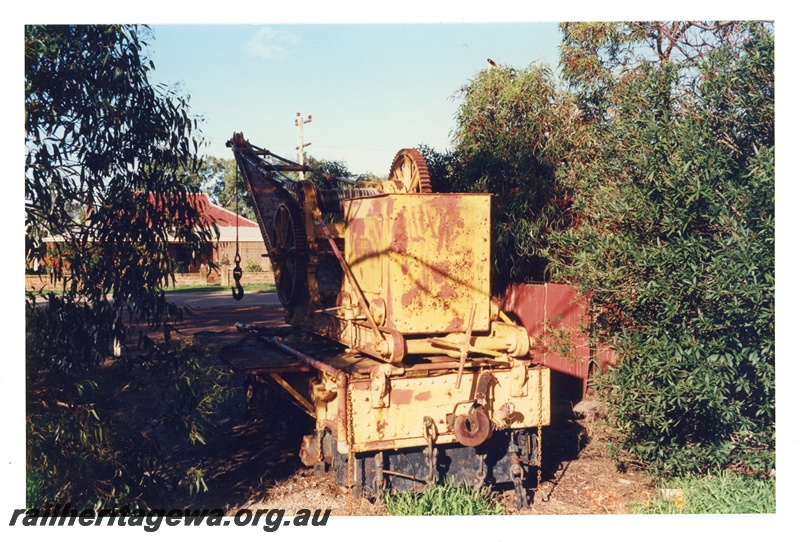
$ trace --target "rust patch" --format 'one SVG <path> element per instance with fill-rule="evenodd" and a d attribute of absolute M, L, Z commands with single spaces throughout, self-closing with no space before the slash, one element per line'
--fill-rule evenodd
<path fill-rule="evenodd" d="M 365 220 L 362 218 L 353 218 L 348 225 L 352 236 L 357 239 L 362 237 L 365 233 Z"/>
<path fill-rule="evenodd" d="M 422 402 L 422 401 L 426 401 L 430 400 L 432 395 L 430 391 L 425 391 L 414 396 L 414 400 Z"/>
<path fill-rule="evenodd" d="M 414 289 L 405 293 L 401 298 L 401 302 L 404 307 L 408 307 L 408 306 L 412 305 L 419 295 L 419 290 Z"/>
<path fill-rule="evenodd" d="M 413 390 L 401 390 L 393 389 L 390 393 L 390 400 L 392 404 L 399 405 L 404 405 L 411 404 L 412 399 L 414 394 Z"/>
<path fill-rule="evenodd" d="M 363 443 L 362 448 L 364 451 L 377 450 L 397 448 L 396 441 L 395 439 L 390 439 L 388 440 L 371 441 Z"/>
<path fill-rule="evenodd" d="M 446 280 L 448 280 L 451 274 L 450 266 L 450 262 L 446 261 L 440 261 L 430 266 L 430 273 L 435 283 L 440 284 Z"/>
<path fill-rule="evenodd" d="M 451 198 L 437 196 L 430 201 L 431 205 L 436 208 L 435 212 L 429 215 L 430 219 L 430 223 L 426 224 L 433 232 L 448 231 L 461 231 L 465 226 L 464 220 L 460 215 L 460 206 Z M 437 251 L 442 252 L 445 248 L 445 244 L 447 240 L 446 236 L 440 235 L 436 235 L 438 242 Z"/>
<path fill-rule="evenodd" d="M 465 329 L 465 325 L 464 320 L 459 317 L 456 317 L 449 323 L 446 329 L 448 331 L 461 331 Z"/>
<path fill-rule="evenodd" d="M 400 253 L 406 253 L 408 246 L 409 236 L 405 214 L 405 208 L 402 208 L 396 216 L 392 231 L 392 239 L 391 243 L 393 251 Z"/>

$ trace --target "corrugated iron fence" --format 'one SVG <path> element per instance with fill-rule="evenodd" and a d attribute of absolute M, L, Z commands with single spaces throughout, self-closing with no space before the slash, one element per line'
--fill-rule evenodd
<path fill-rule="evenodd" d="M 560 373 L 580 379 L 583 387 L 581 396 L 585 394 L 592 359 L 603 369 L 615 364 L 615 353 L 607 345 L 591 343 L 589 336 L 592 324 L 591 316 L 587 309 L 588 303 L 578 295 L 577 291 L 570 285 L 550 283 L 511 284 L 506 291 L 503 310 L 527 329 L 528 333 L 538 341 L 532 355 L 534 360 Z"/>

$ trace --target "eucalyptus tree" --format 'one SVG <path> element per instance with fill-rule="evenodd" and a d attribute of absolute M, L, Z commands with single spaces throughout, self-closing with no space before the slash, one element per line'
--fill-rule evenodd
<path fill-rule="evenodd" d="M 535 63 L 523 69 L 497 64 L 480 72 L 457 92 L 461 100 L 456 117 L 456 128 L 453 135 L 454 151 L 441 155 L 423 147 L 423 152 L 431 163 L 432 183 L 436 190 L 489 192 L 494 194 L 493 215 L 495 290 L 500 290 L 510 281 L 543 280 L 548 276 L 549 233 L 571 226 L 570 204 L 572 196 L 570 182 L 559 175 L 565 161 L 576 159 L 588 146 L 583 126 L 575 114 L 573 98 L 560 87 L 557 79 L 548 67 Z"/>
<path fill-rule="evenodd" d="M 169 241 L 182 241 L 197 255 L 210 237 L 188 195 L 196 191 L 200 141 L 197 120 L 190 115 L 187 99 L 166 86 L 152 85 L 147 78 L 154 66 L 145 56 L 149 29 L 135 26 L 42 26 L 25 27 L 25 141 L 26 147 L 25 188 L 25 240 L 28 259 L 44 259 L 50 241 L 52 270 L 63 280 L 64 294 L 49 297 L 49 319 L 62 315 L 64 325 L 75 326 L 70 334 L 58 334 L 40 348 L 50 349 L 52 359 L 65 369 L 75 365 L 92 365 L 103 359 L 113 339 L 122 339 L 124 328 L 123 314 L 155 324 L 170 316 L 162 291 L 174 270 L 167 251 Z M 28 296 L 28 305 L 36 304 L 36 296 Z"/>
<path fill-rule="evenodd" d="M 765 22 L 685 22 L 579 23 L 562 25 L 562 72 L 599 147 L 585 160 L 567 164 L 575 183 L 572 211 L 577 218 L 576 227 L 553 235 L 550 245 L 559 247 L 558 257 L 551 260 L 558 276 L 574 280 L 594 301 L 597 328 L 618 350 L 620 366 L 598 382 L 619 435 L 617 452 L 662 474 L 708 471 L 732 466 L 764 472 L 774 465 L 775 382 L 774 41 L 772 25 Z"/>
<path fill-rule="evenodd" d="M 45 259 L 62 287 L 53 293 L 29 292 L 26 296 L 26 362 L 27 502 L 30 507 L 56 502 L 95 507 L 140 502 L 166 482 L 166 466 L 157 460 L 155 439 L 135 424 L 133 411 L 120 412 L 111 396 L 127 389 L 129 371 L 143 369 L 131 360 L 101 367 L 115 341 L 122 341 L 132 322 L 143 322 L 154 326 L 172 321 L 180 315 L 163 294 L 175 268 L 167 250 L 170 242 L 181 242 L 197 255 L 212 236 L 190 197 L 198 190 L 198 151 L 201 141 L 196 118 L 190 116 L 187 99 L 169 88 L 151 84 L 148 77 L 154 65 L 145 56 L 149 29 L 135 26 L 38 26 L 25 27 L 25 239 L 27 260 Z M 174 421 L 185 428 L 189 439 L 203 441 L 197 426 L 213 403 L 217 379 L 183 354 L 164 347 L 147 359 L 147 367 L 174 384 L 156 423 Z"/>

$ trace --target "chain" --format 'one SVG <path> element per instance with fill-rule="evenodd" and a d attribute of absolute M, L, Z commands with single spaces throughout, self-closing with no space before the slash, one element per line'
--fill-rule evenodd
<path fill-rule="evenodd" d="M 234 259 L 235 265 L 233 271 L 233 275 L 235 283 L 235 287 L 232 287 L 232 294 L 234 299 L 238 301 L 242 299 L 244 295 L 243 288 L 241 284 L 242 272 L 240 265 L 241 260 L 239 242 L 239 170 L 237 166 L 236 173 L 235 200 L 236 218 L 236 253 Z"/>
<path fill-rule="evenodd" d="M 374 479 L 374 487 L 375 497 L 378 502 L 383 502 L 384 498 L 384 475 L 383 471 L 384 457 L 383 451 L 378 451 L 374 457 L 374 466 L 375 470 Z"/>
<path fill-rule="evenodd" d="M 318 446 L 318 450 L 317 459 L 318 463 L 324 463 L 324 454 L 323 445 L 325 428 L 324 423 L 318 421 L 317 436 Z"/>
<path fill-rule="evenodd" d="M 438 455 L 438 449 L 434 447 L 434 442 L 437 436 L 437 432 L 435 424 L 432 418 L 426 415 L 423 420 L 423 431 L 427 442 L 427 446 L 423 453 L 428 462 L 428 473 L 426 477 L 426 484 L 430 487 L 435 485 L 435 481 L 436 466 Z"/>
<path fill-rule="evenodd" d="M 537 475 L 537 492 L 541 492 L 541 484 L 543 464 L 542 451 L 542 431 L 543 415 L 542 411 L 543 405 L 543 399 L 542 370 L 541 366 L 538 370 L 538 417 L 537 440 L 537 458 L 538 462 Z"/>
<path fill-rule="evenodd" d="M 353 425 L 353 416 L 352 391 L 349 385 L 346 386 L 347 394 L 346 409 L 347 407 L 347 431 L 348 453 L 348 480 L 347 484 L 350 490 L 350 497 L 349 502 L 351 506 L 353 499 L 352 499 L 355 486 L 355 460 L 354 443 L 355 441 Z"/>
<path fill-rule="evenodd" d="M 487 453 L 479 454 L 475 453 L 479 463 L 478 469 L 476 473 L 475 488 L 478 489 L 484 486 L 488 472 L 486 463 Z"/>
<path fill-rule="evenodd" d="M 521 465 L 522 461 L 519 457 L 517 451 L 510 452 L 510 458 L 509 473 L 514 486 L 515 496 L 515 505 L 517 509 L 529 509 L 530 507 L 524 487 L 524 471 Z M 516 444 L 513 449 L 517 449 Z M 513 435 L 511 438 L 516 439 Z"/>
<path fill-rule="evenodd" d="M 538 417 L 537 440 L 537 457 L 538 461 L 537 478 L 537 492 L 541 492 L 541 482 L 543 466 L 542 449 L 542 429 L 543 415 L 542 411 L 543 403 L 543 391 L 542 374 L 543 366 L 538 366 Z M 543 317 L 545 328 L 547 324 L 548 285 L 544 285 L 544 317 Z"/>
<path fill-rule="evenodd" d="M 235 200 L 236 227 L 236 248 L 237 256 L 239 253 L 239 170 L 238 165 L 236 169 L 235 182 L 235 190 L 234 194 Z"/>

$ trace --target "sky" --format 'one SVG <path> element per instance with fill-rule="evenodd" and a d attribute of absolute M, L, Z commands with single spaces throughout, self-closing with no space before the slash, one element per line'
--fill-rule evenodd
<path fill-rule="evenodd" d="M 426 24 L 363 24 L 153 25 L 150 55 L 156 68 L 151 80 L 176 86 L 189 95 L 191 112 L 204 118 L 202 129 L 209 144 L 206 154 L 230 159 L 232 154 L 224 145 L 234 132 L 242 132 L 250 142 L 296 161 L 299 133 L 295 121 L 298 112 L 312 121 L 303 125 L 304 142 L 311 143 L 306 153 L 319 159 L 343 161 L 354 175 L 364 173 L 387 174 L 394 155 L 402 148 L 424 144 L 443 152 L 450 146 L 459 104 L 458 90 L 488 66 L 487 59 L 521 70 L 536 61 L 557 69 L 560 34 L 556 23 L 434 23 Z"/>

